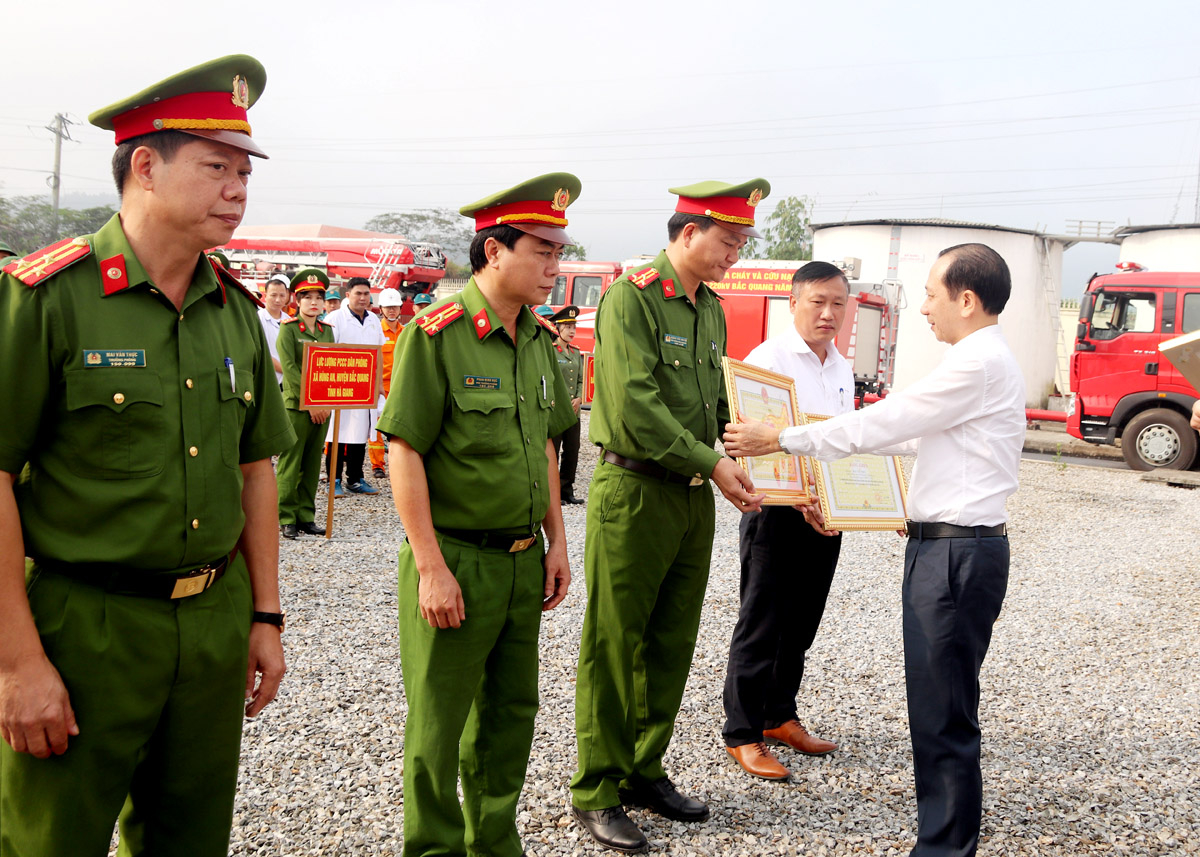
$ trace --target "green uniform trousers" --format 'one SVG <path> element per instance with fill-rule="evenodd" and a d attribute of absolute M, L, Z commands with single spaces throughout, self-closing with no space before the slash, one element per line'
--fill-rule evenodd
<path fill-rule="evenodd" d="M 522 855 L 522 846 L 516 827 L 516 809 L 530 754 L 538 702 L 538 639 L 543 599 L 543 541 L 520 553 L 478 548 L 453 538 L 439 536 L 443 556 L 462 589 L 466 618 L 459 629 L 436 629 L 420 616 L 418 601 L 418 571 L 407 540 L 398 552 L 399 638 L 403 681 L 408 707 L 404 736 L 404 857 L 435 855 Z M 464 797 L 461 808 L 456 791 L 460 772 Z"/>
<path fill-rule="evenodd" d="M 666 483 L 604 462 L 596 470 L 588 494 L 585 572 L 588 596 L 578 665 L 575 712 L 579 767 L 571 782 L 573 804 L 582 811 L 619 805 L 618 786 L 632 780 L 654 781 L 667 776 L 661 761 L 671 738 L 693 656 L 710 564 L 715 524 L 715 503 L 710 483 L 694 487 Z"/>
<path fill-rule="evenodd" d="M 315 516 L 315 499 L 321 468 L 327 424 L 313 424 L 308 411 L 288 409 L 287 414 L 298 441 L 289 449 L 280 454 L 276 470 L 278 490 L 279 525 L 314 522 Z"/>
<path fill-rule="evenodd" d="M 228 853 L 244 711 L 244 692 L 252 598 L 245 563 L 239 556 L 219 582 L 198 596 L 172 600 L 109 594 L 100 588 L 33 568 L 28 577 L 29 599 L 45 651 L 65 682 L 80 731 L 63 755 L 43 760 L 17 753 L 0 741 L 0 856 L 15 857 L 106 857 L 117 816 L 120 820 L 120 855 L 170 855 L 174 857 L 223 857 Z"/>

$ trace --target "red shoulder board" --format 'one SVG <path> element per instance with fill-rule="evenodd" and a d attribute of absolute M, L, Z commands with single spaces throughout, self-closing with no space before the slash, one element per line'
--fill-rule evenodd
<path fill-rule="evenodd" d="M 629 275 L 628 280 L 640 289 L 643 289 L 652 282 L 659 276 L 659 272 L 653 266 L 633 274 Z"/>
<path fill-rule="evenodd" d="M 451 323 L 465 314 L 465 308 L 459 303 L 450 303 L 438 310 L 432 312 L 428 312 L 416 319 L 414 323 L 418 325 L 423 331 L 432 336 L 439 332 Z"/>
<path fill-rule="evenodd" d="M 242 284 L 240 280 L 231 273 L 214 258 L 206 255 L 209 262 L 212 266 L 222 290 L 222 297 L 225 298 L 225 290 L 228 286 L 238 290 L 253 301 L 260 309 L 266 305 Z"/>
<path fill-rule="evenodd" d="M 543 316 L 533 311 L 531 306 L 530 311 L 539 324 L 546 329 L 553 335 L 557 336 L 558 331 L 556 325 L 551 322 Z"/>
<path fill-rule="evenodd" d="M 2 270 L 12 275 L 28 286 L 34 287 L 44 280 L 91 254 L 93 249 L 87 239 L 83 237 L 59 241 L 21 259 L 14 259 L 4 266 Z"/>
<path fill-rule="evenodd" d="M 664 297 L 668 298 L 672 298 L 676 296 L 676 291 L 674 281 L 671 279 L 662 280 L 662 285 Z"/>

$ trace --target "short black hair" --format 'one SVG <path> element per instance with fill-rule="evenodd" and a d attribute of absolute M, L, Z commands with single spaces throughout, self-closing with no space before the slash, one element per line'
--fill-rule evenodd
<path fill-rule="evenodd" d="M 475 233 L 469 247 L 469 259 L 473 275 L 486 268 L 487 263 L 485 248 L 486 241 L 491 238 L 496 240 L 507 249 L 512 250 L 519 239 L 526 233 L 514 227 L 501 224 L 483 229 Z"/>
<path fill-rule="evenodd" d="M 706 232 L 713 224 L 713 220 L 705 216 L 675 212 L 668 221 L 668 243 L 674 242 L 688 223 L 695 224 L 700 232 Z"/>
<path fill-rule="evenodd" d="M 371 285 L 370 280 L 364 277 L 359 276 L 357 277 L 352 277 L 346 284 L 346 296 L 357 286 L 366 286 L 369 292 Z"/>
<path fill-rule="evenodd" d="M 141 135 L 125 140 L 117 146 L 112 158 L 112 173 L 119 197 L 123 197 L 123 190 L 131 170 L 131 158 L 134 151 L 142 145 L 152 149 L 160 155 L 165 162 L 171 162 L 180 148 L 188 143 L 197 141 L 199 138 L 181 131 L 169 130 Z"/>
<path fill-rule="evenodd" d="M 951 298 L 956 298 L 965 290 L 970 290 L 977 295 L 984 310 L 989 315 L 998 316 L 1004 308 L 1011 294 L 1011 275 L 1006 262 L 995 250 L 981 243 L 966 243 L 944 249 L 938 255 L 939 259 L 945 256 L 952 257 L 941 278 Z"/>
<path fill-rule="evenodd" d="M 815 261 L 804 265 L 795 272 L 792 278 L 792 295 L 798 296 L 804 285 L 809 283 L 820 282 L 839 277 L 845 284 L 849 293 L 849 286 L 848 279 L 843 271 L 835 265 L 827 262 Z"/>

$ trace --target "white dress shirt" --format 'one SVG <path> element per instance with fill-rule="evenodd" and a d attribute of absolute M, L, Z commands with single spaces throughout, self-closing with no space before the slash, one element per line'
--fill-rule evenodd
<path fill-rule="evenodd" d="M 260 307 L 257 313 L 263 328 L 272 358 L 278 361 L 277 341 L 283 316 L 282 312 L 279 319 L 273 318 L 265 307 Z M 282 384 L 282 372 L 276 370 L 277 383 Z"/>
<path fill-rule="evenodd" d="M 826 358 L 823 363 L 794 327 L 789 327 L 785 332 L 761 343 L 745 358 L 745 362 L 794 378 L 798 406 L 801 412 L 833 416 L 853 410 L 854 384 L 852 367 L 832 342 L 826 345 Z"/>
<path fill-rule="evenodd" d="M 998 325 L 991 325 L 971 333 L 950 348 L 934 371 L 908 388 L 866 408 L 817 424 L 782 430 L 779 443 L 789 452 L 830 460 L 858 453 L 894 454 L 913 450 L 911 445 L 898 449 L 900 443 L 915 439 L 917 460 L 908 497 L 909 518 L 915 521 L 948 523 L 963 526 L 993 526 L 1006 522 L 1005 499 L 1017 490 L 1020 455 L 1025 434 L 1025 381 Z"/>
<path fill-rule="evenodd" d="M 327 315 L 323 322 L 332 326 L 335 343 L 381 345 L 386 342 L 378 316 L 368 310 L 362 320 L 356 316 L 346 304 Z M 342 409 L 339 421 L 338 443 L 363 444 L 367 442 L 378 417 L 379 408 L 369 409 Z M 328 421 L 326 441 L 333 441 L 333 418 Z"/>

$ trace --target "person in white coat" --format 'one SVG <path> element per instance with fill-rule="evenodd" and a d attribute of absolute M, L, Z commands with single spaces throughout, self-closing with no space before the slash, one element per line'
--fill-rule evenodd
<path fill-rule="evenodd" d="M 332 466 L 333 419 L 327 434 L 327 474 L 334 487 L 335 497 L 345 496 L 345 492 L 361 494 L 375 494 L 379 492 L 365 480 L 363 470 L 366 445 L 379 413 L 378 409 L 348 409 L 342 411 L 339 419 L 337 472 Z M 350 344 L 384 345 L 385 339 L 379 318 L 370 311 L 371 297 L 370 283 L 366 278 L 354 277 L 347 284 L 345 301 L 339 309 L 328 314 L 324 321 L 333 327 L 335 343 Z M 346 475 L 345 490 L 342 481 L 343 462 Z"/>

